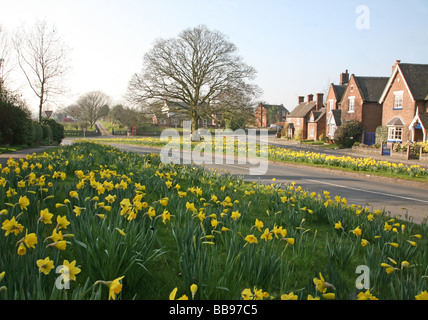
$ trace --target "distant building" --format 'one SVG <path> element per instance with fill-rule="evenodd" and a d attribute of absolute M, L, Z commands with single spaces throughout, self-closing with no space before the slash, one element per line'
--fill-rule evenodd
<path fill-rule="evenodd" d="M 282 124 L 286 122 L 289 111 L 282 105 L 272 105 L 259 103 L 255 111 L 255 125 L 258 127 L 268 127 L 272 124 Z"/>
<path fill-rule="evenodd" d="M 323 93 L 318 93 L 314 102 L 313 97 L 315 97 L 311 94 L 307 96 L 307 102 L 304 101 L 304 96 L 298 96 L 298 104 L 288 115 L 286 127 L 287 133 L 289 138 L 294 138 L 297 134 L 302 139 L 307 139 L 311 136 L 315 137 L 319 137 L 319 129 L 324 128 L 325 133 L 326 110 L 323 101 Z"/>

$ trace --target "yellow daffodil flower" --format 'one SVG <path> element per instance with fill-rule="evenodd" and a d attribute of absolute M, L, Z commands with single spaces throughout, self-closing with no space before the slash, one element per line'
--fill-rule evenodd
<path fill-rule="evenodd" d="M 109 289 L 109 295 L 108 300 L 112 299 L 115 300 L 117 295 L 121 292 L 123 286 L 120 281 L 125 277 L 123 276 L 118 278 L 117 278 L 112 281 L 104 281 L 102 280 L 96 281 L 94 285 L 96 285 L 100 283 L 106 285 Z"/>
<path fill-rule="evenodd" d="M 298 300 L 298 296 L 296 295 L 292 292 L 288 293 L 290 294 L 285 294 L 281 295 L 281 300 Z"/>
<path fill-rule="evenodd" d="M 36 263 L 39 268 L 39 272 L 41 272 L 45 274 L 47 276 L 54 267 L 54 263 L 52 259 L 51 261 L 49 257 L 46 258 L 37 260 Z"/>

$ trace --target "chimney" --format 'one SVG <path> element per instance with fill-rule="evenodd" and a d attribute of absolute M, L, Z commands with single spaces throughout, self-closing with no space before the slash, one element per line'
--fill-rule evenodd
<path fill-rule="evenodd" d="M 309 94 L 307 97 L 307 102 L 309 102 L 313 101 L 313 94 Z"/>
<path fill-rule="evenodd" d="M 323 108 L 324 104 L 323 106 L 323 98 L 324 94 L 322 93 L 317 93 L 316 98 L 316 111 L 318 111 L 322 108 Z"/>
<path fill-rule="evenodd" d="M 396 66 L 400 63 L 401 63 L 401 60 L 396 60 L 395 64 L 392 66 L 392 74 L 395 70 Z"/>
<path fill-rule="evenodd" d="M 349 81 L 349 74 L 347 69 L 345 73 L 341 73 L 340 78 L 340 85 L 346 85 Z"/>
<path fill-rule="evenodd" d="M 298 99 L 298 104 L 305 102 L 304 101 L 304 96 L 299 96 Z"/>

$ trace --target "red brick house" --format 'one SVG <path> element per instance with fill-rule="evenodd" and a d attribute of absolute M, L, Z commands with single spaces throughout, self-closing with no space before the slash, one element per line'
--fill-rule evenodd
<path fill-rule="evenodd" d="M 289 139 L 297 136 L 301 139 L 308 139 L 309 136 L 318 137 L 321 133 L 321 128 L 324 128 L 323 134 L 325 131 L 325 116 L 326 112 L 323 102 L 323 93 L 318 93 L 315 102 L 313 99 L 313 95 L 311 94 L 307 96 L 307 102 L 304 101 L 304 96 L 298 96 L 298 104 L 290 113 L 287 120 L 286 128 Z"/>
<path fill-rule="evenodd" d="M 341 110 L 341 123 L 354 120 L 361 122 L 363 127 L 364 142 L 367 144 L 373 144 L 374 142 L 375 132 L 377 127 L 382 125 L 382 105 L 379 100 L 389 80 L 389 77 L 363 77 L 352 74 L 347 85 L 340 102 L 339 107 Z"/>
<path fill-rule="evenodd" d="M 428 140 L 428 65 L 424 64 L 414 64 L 402 63 L 398 59 L 393 67 L 392 74 L 378 102 L 383 104 L 383 116 L 382 125 L 388 127 L 388 142 L 424 141 Z"/>
<path fill-rule="evenodd" d="M 337 129 L 341 124 L 341 109 L 339 108 L 339 104 L 341 101 L 346 88 L 349 81 L 349 74 L 347 69 L 346 72 L 340 75 L 340 81 L 339 85 L 331 83 L 327 96 L 326 101 L 326 115 L 327 119 L 325 136 L 333 139 L 335 133 Z"/>
<path fill-rule="evenodd" d="M 289 112 L 283 105 L 271 105 L 267 104 L 259 103 L 255 111 L 255 125 L 258 127 L 268 127 L 272 124 L 285 123 Z"/>
<path fill-rule="evenodd" d="M 322 107 L 321 109 L 317 110 L 312 110 L 307 124 L 307 139 L 314 140 L 319 140 L 321 136 L 324 136 L 326 131 L 326 107 Z"/>

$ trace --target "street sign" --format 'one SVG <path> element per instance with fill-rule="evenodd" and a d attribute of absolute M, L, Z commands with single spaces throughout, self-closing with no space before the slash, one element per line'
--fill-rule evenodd
<path fill-rule="evenodd" d="M 45 111 L 45 113 L 48 119 L 52 116 L 53 111 Z"/>

